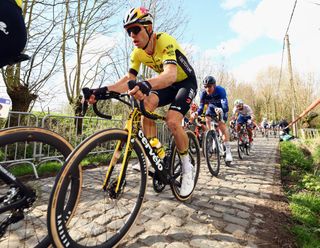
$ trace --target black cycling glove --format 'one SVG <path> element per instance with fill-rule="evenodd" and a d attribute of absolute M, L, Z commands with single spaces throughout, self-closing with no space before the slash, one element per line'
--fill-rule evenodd
<path fill-rule="evenodd" d="M 138 82 L 137 85 L 138 85 L 141 92 L 146 95 L 150 95 L 149 94 L 152 88 L 151 84 L 147 81 L 140 81 L 142 82 Z"/>

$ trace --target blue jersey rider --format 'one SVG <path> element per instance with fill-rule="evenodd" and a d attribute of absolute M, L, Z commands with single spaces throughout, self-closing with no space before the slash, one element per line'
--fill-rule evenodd
<path fill-rule="evenodd" d="M 211 124 L 212 118 L 216 117 L 221 114 L 222 119 L 218 121 L 218 127 L 221 131 L 223 135 L 223 138 L 226 149 L 226 161 L 231 163 L 232 159 L 231 150 L 229 142 L 229 134 L 228 129 L 225 122 L 227 121 L 229 108 L 228 109 L 228 104 L 227 95 L 225 90 L 222 86 L 216 85 L 216 79 L 212 76 L 207 76 L 203 81 L 203 85 L 205 89 L 201 92 L 200 97 L 200 104 L 198 110 L 194 114 L 193 118 L 195 118 L 203 113 L 205 105 L 207 105 L 205 115 L 206 125 L 209 130 Z"/>

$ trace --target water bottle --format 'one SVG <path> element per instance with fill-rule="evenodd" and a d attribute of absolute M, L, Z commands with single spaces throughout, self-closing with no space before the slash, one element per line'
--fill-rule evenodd
<path fill-rule="evenodd" d="M 161 143 L 158 139 L 158 138 L 155 137 L 151 139 L 150 142 L 151 145 L 154 149 L 155 147 L 156 152 L 160 159 L 164 159 L 165 155 L 165 151 Z"/>

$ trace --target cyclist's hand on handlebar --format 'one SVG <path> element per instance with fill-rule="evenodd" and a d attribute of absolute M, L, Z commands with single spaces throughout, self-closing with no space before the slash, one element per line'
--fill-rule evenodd
<path fill-rule="evenodd" d="M 215 108 L 215 113 L 218 114 L 218 115 L 223 113 L 223 112 L 222 108 Z"/>
<path fill-rule="evenodd" d="M 129 91 L 129 95 L 133 95 L 137 100 L 144 100 L 145 96 L 148 96 L 150 93 L 152 87 L 151 86 L 149 82 L 147 81 L 136 82 L 135 80 L 130 80 L 128 83 Z"/>

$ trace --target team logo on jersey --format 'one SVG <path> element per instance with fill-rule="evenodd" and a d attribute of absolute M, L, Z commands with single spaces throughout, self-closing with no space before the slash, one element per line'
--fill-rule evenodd
<path fill-rule="evenodd" d="M 0 31 L 1 31 L 6 35 L 10 34 L 9 33 L 6 29 L 7 29 L 7 27 L 6 23 L 0 21 Z"/>

